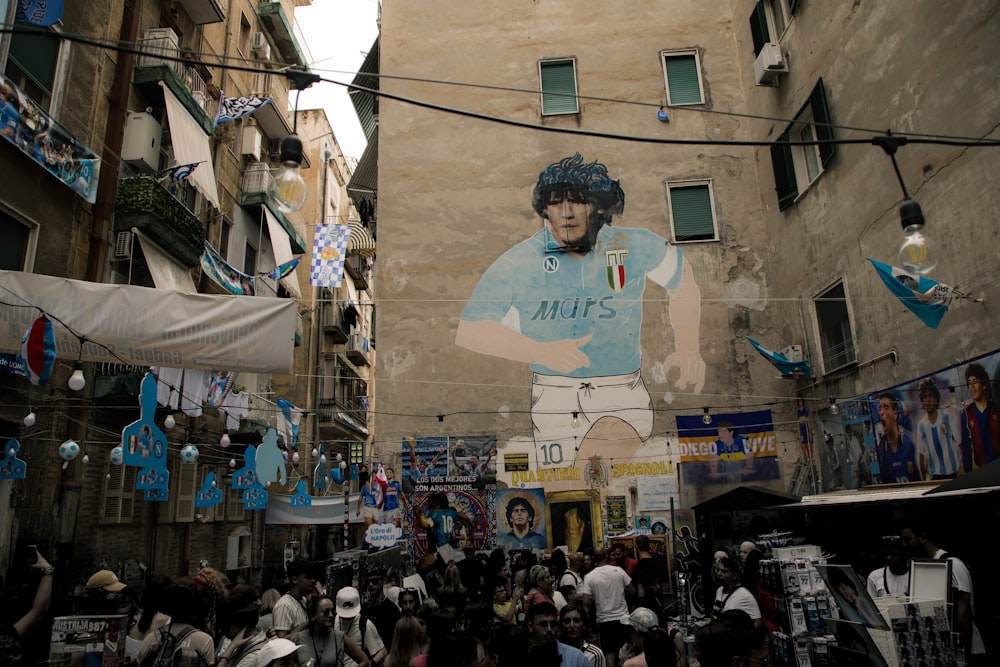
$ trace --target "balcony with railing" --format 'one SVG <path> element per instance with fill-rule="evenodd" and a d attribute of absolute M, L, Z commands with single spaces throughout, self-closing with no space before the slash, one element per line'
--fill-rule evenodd
<path fill-rule="evenodd" d="M 115 209 L 115 227 L 117 231 L 126 231 L 135 228 L 142 232 L 167 252 L 183 266 L 192 267 L 199 265 L 206 238 L 205 225 L 184 204 L 152 177 L 136 177 L 119 180 Z"/>
<path fill-rule="evenodd" d="M 197 70 L 176 59 L 182 57 L 176 35 L 170 28 L 148 29 L 144 38 L 139 41 L 139 49 L 144 53 L 138 59 L 134 75 L 134 84 L 153 102 L 162 101 L 163 95 L 160 83 L 167 86 L 207 133 L 212 134 L 219 101 L 218 95 L 211 89 Z"/>
<path fill-rule="evenodd" d="M 361 376 L 358 368 L 343 355 L 330 355 L 324 362 L 324 371 L 325 377 L 318 410 L 321 429 L 333 425 L 342 430 L 367 435 L 368 398 L 367 383 Z"/>
<path fill-rule="evenodd" d="M 265 206 L 278 222 L 288 235 L 293 253 L 302 254 L 308 252 L 306 242 L 296 229 L 290 220 L 281 212 L 273 198 L 268 191 L 272 181 L 270 170 L 265 163 L 253 162 L 248 165 L 244 172 L 241 186 L 240 205 L 246 208 Z"/>
<path fill-rule="evenodd" d="M 297 65 L 301 67 L 308 67 L 309 59 L 296 36 L 292 23 L 285 13 L 280 2 L 273 0 L 261 0 L 258 5 L 257 14 L 261 25 L 271 38 L 283 62 L 290 65 Z"/>

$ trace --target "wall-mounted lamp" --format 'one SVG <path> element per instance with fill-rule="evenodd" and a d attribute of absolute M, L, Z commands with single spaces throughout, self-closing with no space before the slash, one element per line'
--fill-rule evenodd
<path fill-rule="evenodd" d="M 702 419 L 703 424 L 708 425 L 712 424 L 712 417 L 709 413 L 709 407 L 705 406 L 707 407 L 702 408 L 704 413 Z"/>
<path fill-rule="evenodd" d="M 872 143 L 880 147 L 891 159 L 904 199 L 899 209 L 901 224 L 904 231 L 904 239 L 898 251 L 898 258 L 900 266 L 908 271 L 926 275 L 936 266 L 937 260 L 933 242 L 924 233 L 925 220 L 919 204 L 910 198 L 894 155 L 898 148 L 907 143 L 907 138 L 894 135 L 888 129 L 886 135 L 872 138 Z"/>

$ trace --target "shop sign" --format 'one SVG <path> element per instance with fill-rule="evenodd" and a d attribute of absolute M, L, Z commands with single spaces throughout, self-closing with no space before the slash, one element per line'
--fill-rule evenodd
<path fill-rule="evenodd" d="M 673 463 L 669 461 L 654 461 L 656 462 L 614 464 L 612 469 L 614 478 L 626 476 L 665 475 L 674 473 Z"/>
<path fill-rule="evenodd" d="M 529 470 L 529 459 L 527 453 L 516 453 L 512 454 L 504 454 L 504 464 L 506 472 L 521 472 Z"/>
<path fill-rule="evenodd" d="M 561 468 L 543 469 L 535 471 L 530 470 L 511 473 L 511 484 L 514 485 L 531 482 L 546 482 L 570 480 L 581 480 L 581 474 L 579 468 L 567 467 Z"/>
<path fill-rule="evenodd" d="M 605 500 L 607 511 L 608 533 L 620 533 L 628 530 L 626 496 L 607 496 Z"/>
<path fill-rule="evenodd" d="M 675 477 L 671 476 L 641 477 L 636 480 L 638 509 L 644 511 L 670 511 L 670 502 L 673 498 L 675 507 L 679 506 L 678 490 Z"/>

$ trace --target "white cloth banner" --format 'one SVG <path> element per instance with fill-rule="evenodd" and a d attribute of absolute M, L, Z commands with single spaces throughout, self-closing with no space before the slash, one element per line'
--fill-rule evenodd
<path fill-rule="evenodd" d="M 271 492 L 268 497 L 265 515 L 265 522 L 269 524 L 286 524 L 309 525 L 317 524 L 334 525 L 343 524 L 345 513 L 343 493 L 333 496 L 321 497 L 313 496 L 311 506 L 301 507 L 291 505 L 291 496 L 281 495 Z M 365 519 L 349 511 L 349 524 L 363 524 Z M 349 508 L 357 503 L 357 493 L 350 497 Z"/>
<path fill-rule="evenodd" d="M 58 318 L 74 331 L 85 337 L 82 359 L 87 361 L 265 373 L 291 373 L 296 319 L 296 302 L 288 299 L 180 293 L 162 289 L 88 282 L 15 271 L 0 271 L 0 351 L 18 352 L 24 331 L 39 314 L 32 305 Z M 79 339 L 60 324 L 55 325 L 57 358 L 75 360 L 79 353 Z M 102 345 L 114 351 L 114 356 Z"/>

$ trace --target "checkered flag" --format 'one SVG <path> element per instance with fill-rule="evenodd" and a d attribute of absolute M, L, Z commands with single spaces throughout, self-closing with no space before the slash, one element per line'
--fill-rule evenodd
<path fill-rule="evenodd" d="M 350 227 L 346 225 L 335 225 L 323 224 L 316 227 L 314 239 L 312 259 L 309 284 L 313 286 L 330 287 L 339 287 L 343 280 L 345 262 L 349 239 Z"/>

